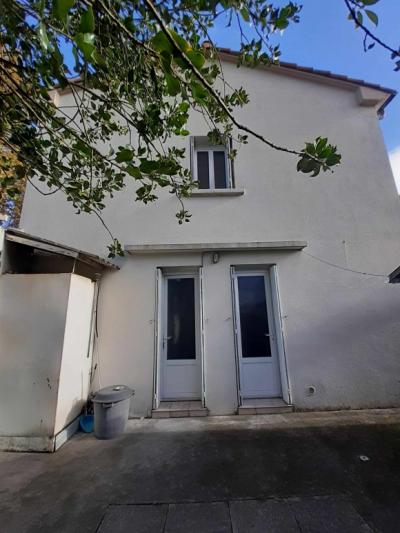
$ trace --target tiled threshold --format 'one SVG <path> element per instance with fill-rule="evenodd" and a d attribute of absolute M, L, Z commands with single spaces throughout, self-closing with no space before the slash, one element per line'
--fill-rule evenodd
<path fill-rule="evenodd" d="M 208 415 L 208 409 L 203 407 L 201 401 L 161 401 L 158 409 L 152 411 L 152 418 L 173 418 L 196 417 L 203 417 Z"/>
<path fill-rule="evenodd" d="M 292 405 L 286 404 L 283 400 L 279 398 L 263 399 L 252 398 L 243 400 L 242 405 L 238 409 L 238 415 L 275 414 L 288 413 L 294 410 Z"/>
<path fill-rule="evenodd" d="M 158 419 L 165 418 L 203 417 L 208 416 L 208 409 L 202 406 L 202 401 L 161 401 L 158 409 L 152 410 L 152 418 Z M 293 406 L 286 404 L 282 399 L 276 398 L 271 399 L 245 399 L 242 404 L 238 409 L 238 415 L 277 414 L 288 413 L 294 411 Z"/>

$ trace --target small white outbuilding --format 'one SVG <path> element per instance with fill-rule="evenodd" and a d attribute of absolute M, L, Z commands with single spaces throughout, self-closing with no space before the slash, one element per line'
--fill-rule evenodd
<path fill-rule="evenodd" d="M 1 234 L 0 308 L 0 449 L 27 451 L 55 451 L 77 430 L 80 413 L 88 398 L 92 377 L 92 357 L 93 335 L 97 295 L 97 283 L 105 269 L 118 268 L 99 257 L 29 235 L 20 230 L 8 229 Z"/>

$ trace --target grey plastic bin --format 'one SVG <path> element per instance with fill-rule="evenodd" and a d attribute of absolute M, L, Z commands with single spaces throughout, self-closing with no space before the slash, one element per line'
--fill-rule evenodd
<path fill-rule="evenodd" d="M 123 433 L 129 414 L 129 410 L 130 398 L 134 395 L 134 391 L 125 385 L 114 385 L 102 389 L 96 392 L 92 400 L 94 404 L 94 430 L 95 436 L 99 439 L 111 439 L 116 437 Z"/>

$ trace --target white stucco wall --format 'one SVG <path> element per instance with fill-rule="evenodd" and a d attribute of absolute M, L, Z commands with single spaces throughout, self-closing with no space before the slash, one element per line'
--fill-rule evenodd
<path fill-rule="evenodd" d="M 278 143 L 300 149 L 306 141 L 325 134 L 339 149 L 344 161 L 333 173 L 326 173 L 312 179 L 296 171 L 296 158 L 271 150 L 257 140 L 250 139 L 249 144 L 241 146 L 235 164 L 235 179 L 237 188 L 244 188 L 246 193 L 243 197 L 187 199 L 186 205 L 192 214 L 191 222 L 179 226 L 174 215 L 178 207 L 176 199 L 164 190 L 159 193 L 159 202 L 146 206 L 134 200 L 132 180 L 126 189 L 116 195 L 104 212 L 105 219 L 117 237 L 124 243 L 231 241 L 233 233 L 236 241 L 257 240 L 277 240 L 307 237 L 308 241 L 316 240 L 327 242 L 346 239 L 350 248 L 357 246 L 359 241 L 369 249 L 365 239 L 383 230 L 396 231 L 393 227 L 400 217 L 398 197 L 375 109 L 358 105 L 356 90 L 350 90 L 252 69 L 238 69 L 228 62 L 224 67 L 227 80 L 234 86 L 244 85 L 250 96 L 250 104 L 236 112 L 240 121 Z M 74 210 L 61 193 L 43 198 L 29 186 L 22 216 L 21 226 L 63 242 L 72 243 L 83 249 L 105 254 L 109 237 L 97 219 L 88 215 L 73 216 Z M 196 112 L 191 118 L 189 128 L 193 135 L 203 135 L 208 128 Z M 189 138 L 174 138 L 174 145 L 189 148 Z M 73 97 L 67 94 L 59 98 L 62 105 L 73 105 Z M 114 145 L 128 143 L 128 138 L 117 138 Z M 38 216 L 40 209 L 45 209 L 42 216 Z"/>
<path fill-rule="evenodd" d="M 333 86 L 257 70 L 237 69 L 234 65 L 225 64 L 225 76 L 232 85 L 244 85 L 249 93 L 251 103 L 237 113 L 241 121 L 278 143 L 297 148 L 321 134 L 338 146 L 344 161 L 334 172 L 310 178 L 296 172 L 294 158 L 269 150 L 257 140 L 241 147 L 235 165 L 236 187 L 245 189 L 244 196 L 224 198 L 218 197 L 187 199 L 186 206 L 192 214 L 191 222 L 180 227 L 175 220 L 176 201 L 164 190 L 155 204 L 146 207 L 135 202 L 131 184 L 115 197 L 103 214 L 115 234 L 125 245 L 141 243 L 239 242 L 289 240 L 307 240 L 308 246 L 303 252 L 222 254 L 218 265 L 204 264 L 205 325 L 207 381 L 207 405 L 214 414 L 235 412 L 236 393 L 229 266 L 237 264 L 277 264 L 287 363 L 293 403 L 297 408 L 379 407 L 400 404 L 400 326 L 399 322 L 400 286 L 385 285 L 385 276 L 400 263 L 400 206 L 375 108 L 359 106 L 356 89 Z M 155 272 L 157 266 L 201 265 L 201 254 L 177 254 L 128 258 L 120 260 L 121 270 L 107 275 L 102 284 L 100 295 L 99 353 L 102 386 L 121 381 L 137 389 L 131 414 L 150 414 L 153 390 Z M 22 215 L 22 227 L 28 231 L 104 255 L 107 237 L 96 219 L 85 215 L 76 216 L 61 194 L 45 198 L 29 187 Z M 191 117 L 190 131 L 195 135 L 203 135 L 207 130 L 197 114 Z M 315 258 L 357 271 L 380 274 L 384 277 L 362 275 L 335 268 Z M 188 138 L 175 140 L 174 144 L 188 147 Z M 308 385 L 316 386 L 316 395 L 307 396 Z M 70 104 L 70 96 L 61 96 L 63 105 Z"/>
<path fill-rule="evenodd" d="M 383 278 L 361 277 L 355 274 L 338 270 L 317 262 L 300 252 L 247 252 L 243 253 L 221 253 L 219 264 L 212 264 L 210 254 L 205 254 L 202 261 L 201 254 L 153 255 L 127 259 L 119 272 L 110 274 L 102 281 L 99 322 L 100 330 L 99 355 L 103 385 L 122 381 L 136 390 L 131 415 L 149 415 L 152 407 L 153 382 L 155 272 L 157 267 L 187 266 L 200 267 L 203 261 L 206 378 L 206 403 L 212 414 L 233 414 L 237 407 L 236 374 L 232 317 L 233 307 L 230 282 L 230 266 L 253 265 L 277 265 L 282 323 L 292 402 L 298 409 L 379 407 L 399 405 L 400 345 L 399 311 L 400 287 L 387 284 Z M 310 397 L 308 393 L 308 386 L 316 387 L 316 393 Z"/>
<path fill-rule="evenodd" d="M 54 428 L 61 361 L 70 282 L 70 274 L 5 274 L 0 277 L 0 436 L 8 436 L 21 437 L 25 436 L 48 437 L 54 435 Z"/>

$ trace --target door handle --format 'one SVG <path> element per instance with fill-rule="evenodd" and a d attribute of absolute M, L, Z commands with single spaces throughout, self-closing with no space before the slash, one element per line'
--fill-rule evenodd
<path fill-rule="evenodd" d="M 174 337 L 170 336 L 166 336 L 168 337 L 164 337 L 163 340 L 163 350 L 165 347 L 165 345 L 167 341 L 172 339 Z"/>

